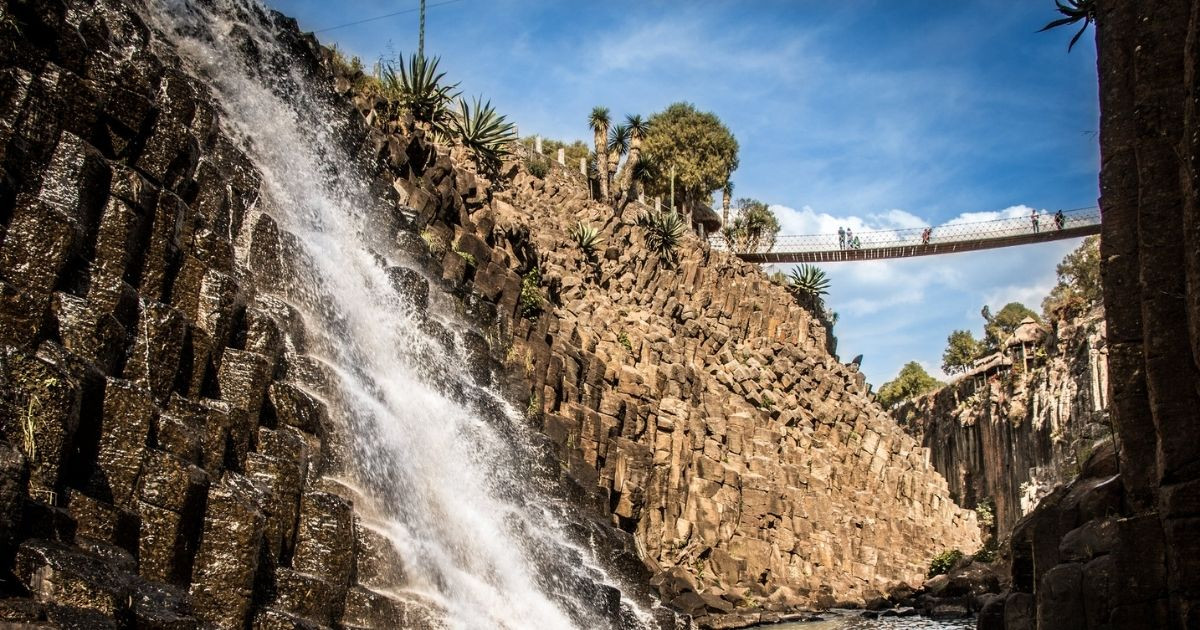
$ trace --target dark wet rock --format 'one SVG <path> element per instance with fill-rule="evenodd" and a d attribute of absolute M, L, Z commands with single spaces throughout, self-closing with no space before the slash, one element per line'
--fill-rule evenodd
<path fill-rule="evenodd" d="M 245 421 L 251 425 L 256 425 L 273 369 L 270 361 L 261 354 L 233 349 L 226 349 L 218 375 L 218 379 L 221 398 L 246 414 Z"/>
<path fill-rule="evenodd" d="M 209 489 L 200 546 L 195 558 L 190 590 L 197 616 L 220 628 L 236 629 L 244 626 L 253 601 L 253 588 L 266 521 L 263 511 L 264 495 L 251 481 L 235 473 L 226 472 L 222 478 Z"/>
<path fill-rule="evenodd" d="M 268 393 L 275 417 L 280 424 L 291 426 L 311 434 L 319 434 L 322 428 L 327 422 L 327 414 L 324 404 L 295 385 L 284 382 L 276 382 L 271 384 Z"/>
<path fill-rule="evenodd" d="M 106 383 L 103 415 L 97 461 L 97 472 L 94 483 L 97 487 L 97 491 L 106 493 L 114 505 L 124 506 L 133 498 L 137 476 L 140 470 L 152 423 L 158 412 L 150 393 L 146 388 L 125 380 L 109 378 Z"/>
<path fill-rule="evenodd" d="M 136 514 L 122 509 L 104 501 L 98 500 L 75 490 L 69 490 L 65 496 L 67 507 L 76 524 L 76 536 L 85 537 L 121 547 L 129 551 L 137 551 L 138 519 Z"/>
<path fill-rule="evenodd" d="M 23 584 L 35 598 L 42 603 L 91 609 L 113 619 L 123 609 L 132 591 L 131 581 L 102 559 L 53 541 L 32 539 L 22 543 L 17 552 L 14 571 Z"/>
<path fill-rule="evenodd" d="M 297 439 L 293 443 L 297 447 L 288 457 L 279 449 L 270 449 L 280 456 L 271 456 L 264 453 L 248 453 L 246 464 L 246 475 L 261 487 L 269 491 L 264 505 L 266 520 L 265 538 L 272 557 L 279 558 L 285 553 L 290 553 L 295 544 L 296 522 L 305 470 L 304 444 Z M 260 435 L 270 429 L 260 429 Z"/>
<path fill-rule="evenodd" d="M 194 516 L 201 512 L 204 498 L 208 488 L 209 478 L 204 470 L 168 453 L 154 449 L 147 449 L 143 460 L 142 469 L 138 479 L 138 497 L 140 501 L 184 515 Z"/>
<path fill-rule="evenodd" d="M 389 267 L 387 273 L 394 289 L 415 307 L 417 311 L 422 313 L 427 310 L 429 302 L 429 283 L 418 271 L 404 267 Z"/>
<path fill-rule="evenodd" d="M 341 617 L 341 611 L 345 590 L 345 586 L 339 587 L 319 577 L 281 567 L 275 572 L 274 595 L 271 606 L 276 609 L 289 613 L 302 619 L 329 626 Z"/>
<path fill-rule="evenodd" d="M 52 298 L 51 309 L 58 326 L 58 332 L 64 348 L 91 362 L 103 373 L 112 373 L 124 356 L 128 334 L 122 323 L 110 313 L 81 298 L 57 291 Z"/>
<path fill-rule="evenodd" d="M 305 493 L 301 502 L 296 549 L 292 565 L 295 569 L 324 579 L 335 586 L 343 587 L 348 584 L 353 569 L 354 529 L 352 504 L 344 498 L 328 492 L 312 491 Z"/>
<path fill-rule="evenodd" d="M 160 403 L 166 400 L 173 386 L 183 350 L 187 326 L 186 321 L 176 309 L 158 302 L 142 301 L 139 306 L 134 343 L 124 371 L 124 377 L 148 388 L 154 399 Z"/>
<path fill-rule="evenodd" d="M 81 393 L 77 381 L 61 368 L 50 364 L 40 358 L 8 349 L 0 358 L 0 382 L 3 386 L 0 399 L 0 429 L 9 444 L 20 445 L 30 463 L 29 485 L 32 492 L 49 494 L 59 491 L 60 476 L 80 422 Z"/>
<path fill-rule="evenodd" d="M 385 534 L 356 518 L 355 523 L 355 534 L 356 546 L 355 553 L 356 561 L 354 583 L 370 588 L 381 590 L 393 589 L 403 585 L 405 579 L 403 559 L 393 543 Z"/>

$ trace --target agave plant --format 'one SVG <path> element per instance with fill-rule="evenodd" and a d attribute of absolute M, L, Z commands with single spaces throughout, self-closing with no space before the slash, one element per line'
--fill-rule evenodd
<path fill-rule="evenodd" d="M 597 229 L 581 221 L 568 230 L 568 235 L 580 248 L 589 259 L 594 256 L 599 246 L 603 241 Z"/>
<path fill-rule="evenodd" d="M 465 146 L 474 152 L 481 163 L 490 166 L 497 164 L 502 157 L 509 154 L 508 144 L 517 139 L 513 123 L 509 122 L 491 106 L 490 101 L 480 103 L 480 98 L 473 98 L 471 103 L 460 97 L 458 104 L 458 110 L 454 116 L 455 130 L 459 138 Z"/>
<path fill-rule="evenodd" d="M 438 71 L 439 57 L 428 58 L 415 53 L 409 57 L 407 64 L 402 61 L 399 65 L 399 75 L 391 64 L 386 65 L 382 70 L 381 80 L 386 94 L 395 99 L 412 114 L 415 119 L 431 124 L 436 132 L 448 136 L 451 115 L 449 106 L 459 95 L 456 84 L 444 85 L 445 73 Z"/>
<path fill-rule="evenodd" d="M 685 220 L 676 212 L 671 210 L 664 212 L 651 212 L 640 218 L 638 222 L 646 229 L 646 243 L 665 262 L 669 265 L 676 263 L 678 247 L 686 230 Z"/>
<path fill-rule="evenodd" d="M 816 300 L 820 300 L 822 296 L 828 293 L 830 282 L 825 272 L 815 265 L 803 264 L 797 267 L 793 268 L 788 278 L 790 290 L 799 295 Z"/>
<path fill-rule="evenodd" d="M 1065 17 L 1050 22 L 1037 32 L 1043 32 L 1061 26 L 1083 21 L 1083 25 L 1070 41 L 1068 47 L 1069 52 L 1090 24 L 1095 21 L 1096 13 L 1095 0 L 1056 0 L 1057 11 Z"/>

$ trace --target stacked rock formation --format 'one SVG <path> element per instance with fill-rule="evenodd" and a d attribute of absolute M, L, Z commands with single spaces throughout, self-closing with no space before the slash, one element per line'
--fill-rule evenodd
<path fill-rule="evenodd" d="M 63 628 L 327 628 L 436 628 L 436 612 L 423 602 L 393 594 L 403 583 L 402 564 L 389 540 L 372 525 L 369 505 L 336 478 L 345 471 L 342 427 L 331 419 L 304 351 L 304 330 L 295 310 L 273 292 L 287 268 L 287 238 L 264 216 L 249 213 L 259 194 L 259 174 L 225 133 L 205 86 L 186 74 L 168 46 L 154 36 L 131 3 L 50 1 L 6 2 L 0 48 L 0 133 L 2 242 L 0 246 L 0 579 L 0 623 Z"/>
<path fill-rule="evenodd" d="M 1016 522 L 1057 486 L 1073 480 L 1098 442 L 1112 438 L 1107 412 L 1107 352 L 1102 308 L 1074 318 L 1053 321 L 1048 336 L 1028 344 L 1016 343 L 1008 347 L 994 366 L 978 370 L 935 392 L 897 405 L 891 412 L 898 422 L 930 449 L 931 461 L 947 480 L 953 500 L 966 507 L 987 506 L 994 507 L 994 533 L 999 541 L 1007 538 Z"/>
<path fill-rule="evenodd" d="M 511 160 L 489 178 L 474 170 L 467 154 L 441 155 L 424 171 L 408 154 L 422 132 L 410 122 L 389 122 L 381 100 L 352 91 L 357 79 L 343 66 L 335 86 L 352 97 L 364 120 L 372 122 L 376 154 L 421 233 L 410 245 L 452 288 L 488 306 L 493 353 L 505 363 L 506 388 L 556 444 L 562 471 L 624 530 L 634 533 L 664 599 L 709 626 L 775 620 L 758 612 L 879 600 L 897 586 L 922 582 L 931 557 L 948 548 L 976 549 L 980 541 L 974 513 L 956 507 L 923 449 L 872 402 L 857 373 L 829 354 L 827 330 L 784 287 L 771 283 L 758 268 L 710 249 L 693 235 L 683 239 L 678 266 L 667 265 L 645 246 L 643 230 L 633 220 L 648 208 L 632 203 L 619 211 L 590 201 L 588 185 L 577 172 L 552 164 L 546 177 L 531 176 L 521 160 Z M 605 244 L 593 255 L 581 250 L 567 234 L 579 220 L 598 228 Z M 465 180 L 491 192 L 490 201 L 454 195 Z"/>
<path fill-rule="evenodd" d="M 1095 452 L 1076 482 L 1051 494 L 1015 528 L 1012 538 L 1012 593 L 985 609 L 979 628 L 1129 629 L 1144 628 L 1189 629 L 1200 626 L 1200 428 L 1200 210 L 1197 166 L 1200 155 L 1196 79 L 1200 70 L 1200 51 L 1194 46 L 1200 31 L 1200 2 L 1181 0 L 1146 3 L 1099 0 L 1095 3 L 1101 114 L 1101 208 L 1104 218 L 1101 250 L 1110 370 L 1110 412 L 1115 430 L 1115 449 Z"/>

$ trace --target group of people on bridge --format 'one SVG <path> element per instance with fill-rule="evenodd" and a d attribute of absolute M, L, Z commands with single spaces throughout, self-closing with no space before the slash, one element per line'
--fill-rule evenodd
<path fill-rule="evenodd" d="M 1056 211 L 1053 217 L 1054 223 L 1057 230 L 1062 230 L 1065 226 L 1065 215 L 1061 209 Z M 1031 216 L 1030 214 L 1033 232 L 1036 233 L 1040 233 L 1040 216 L 1036 210 L 1031 210 Z"/>
<path fill-rule="evenodd" d="M 839 244 L 839 248 L 843 250 L 848 249 L 861 249 L 861 241 L 858 237 L 854 235 L 851 229 L 839 226 L 838 230 Z"/>

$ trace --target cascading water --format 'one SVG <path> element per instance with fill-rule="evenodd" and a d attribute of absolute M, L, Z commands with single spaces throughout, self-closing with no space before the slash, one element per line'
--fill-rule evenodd
<path fill-rule="evenodd" d="M 190 69 L 209 85 L 218 99 L 227 133 L 237 138 L 263 178 L 258 208 L 298 239 L 304 273 L 285 290 L 288 301 L 303 314 L 309 333 L 303 351 L 324 363 L 335 378 L 337 395 L 330 408 L 351 432 L 352 462 L 346 473 L 372 506 L 377 527 L 389 534 L 405 562 L 406 590 L 443 608 L 447 625 L 457 628 L 576 628 L 645 627 L 647 617 L 627 601 L 620 602 L 621 614 L 614 616 L 614 592 L 586 549 L 568 541 L 565 508 L 540 491 L 522 420 L 492 392 L 470 384 L 466 362 L 438 345 L 422 326 L 423 315 L 392 287 L 386 268 L 403 264 L 375 224 L 385 210 L 373 202 L 367 179 L 344 149 L 344 113 L 325 104 L 325 91 L 311 86 L 276 38 L 274 19 L 253 0 L 150 0 L 149 19 L 169 39 Z"/>

